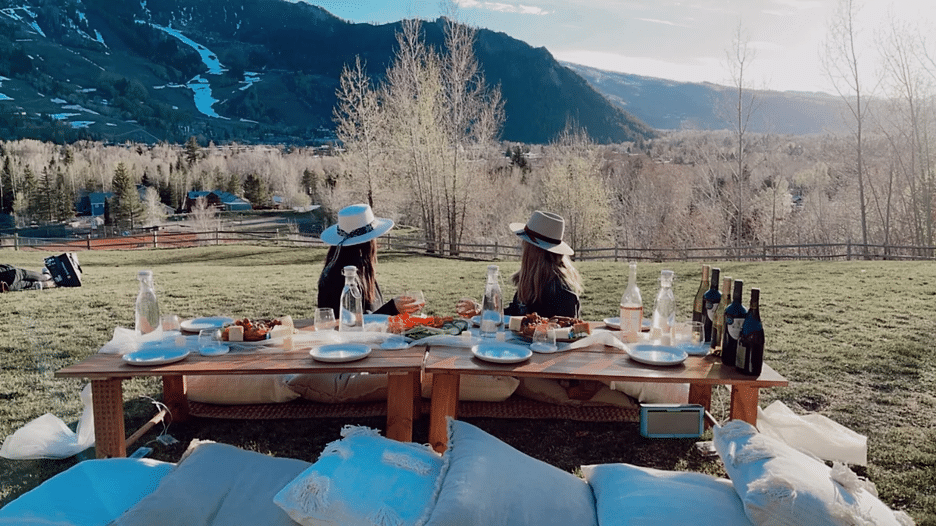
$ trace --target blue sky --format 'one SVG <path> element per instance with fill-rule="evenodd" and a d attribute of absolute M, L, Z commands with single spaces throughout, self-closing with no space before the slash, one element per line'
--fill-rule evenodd
<path fill-rule="evenodd" d="M 705 81 L 731 85 L 725 54 L 740 25 L 756 55 L 750 69 L 753 87 L 766 89 L 835 92 L 820 65 L 819 50 L 825 38 L 828 21 L 838 5 L 838 0 L 504 0 L 498 1 L 454 0 L 458 5 L 457 18 L 471 25 L 503 32 L 536 47 L 545 46 L 557 59 L 610 70 L 684 81 Z M 411 17 L 434 19 L 442 12 L 439 0 L 377 0 L 355 1 L 333 0 L 305 0 L 351 22 L 385 23 Z M 936 2 L 928 0 L 863 0 L 857 23 L 863 43 L 860 51 L 869 63 L 876 61 L 875 35 L 882 22 L 894 18 L 922 23 L 936 21 Z"/>

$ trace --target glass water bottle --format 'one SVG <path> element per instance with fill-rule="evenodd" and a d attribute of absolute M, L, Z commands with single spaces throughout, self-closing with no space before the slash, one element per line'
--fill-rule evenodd
<path fill-rule="evenodd" d="M 138 278 L 140 285 L 135 307 L 135 331 L 137 335 L 144 335 L 152 332 L 159 328 L 160 320 L 160 312 L 153 282 L 153 274 L 151 270 L 140 270 L 138 273 Z"/>
<path fill-rule="evenodd" d="M 343 267 L 343 274 L 345 278 L 345 283 L 340 296 L 340 305 L 339 332 L 358 331 L 363 331 L 363 295 L 360 283 L 358 279 L 356 266 L 351 265 Z"/>
<path fill-rule="evenodd" d="M 499 266 L 489 264 L 483 299 L 481 316 L 479 325 L 481 334 L 484 337 L 495 338 L 498 331 L 498 327 L 502 324 L 503 312 L 503 304 L 502 293 L 499 281 Z"/>
<path fill-rule="evenodd" d="M 629 267 L 629 272 L 628 283 L 621 299 L 620 306 L 620 330 L 623 341 L 631 343 L 636 342 L 639 338 L 642 327 L 643 313 L 642 298 L 639 288 L 636 283 L 636 262 L 630 262 Z"/>
<path fill-rule="evenodd" d="M 655 301 L 651 329 L 651 338 L 659 338 L 662 345 L 670 345 L 672 342 L 676 316 L 676 300 L 673 288 L 673 284 L 674 274 L 672 270 L 662 270 L 660 277 L 660 288 Z"/>

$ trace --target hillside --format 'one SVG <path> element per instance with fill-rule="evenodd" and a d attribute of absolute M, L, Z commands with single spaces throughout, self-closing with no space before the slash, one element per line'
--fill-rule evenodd
<path fill-rule="evenodd" d="M 735 96 L 734 88 L 708 83 L 689 83 L 609 71 L 563 62 L 562 64 L 586 79 L 592 86 L 617 105 L 654 128 L 661 130 L 691 129 L 716 130 L 728 127 L 718 107 Z M 840 98 L 821 93 L 785 92 L 757 90 L 755 94 L 758 107 L 751 120 L 749 131 L 760 133 L 776 133 L 802 135 L 831 132 L 837 133 L 845 130 L 842 117 L 845 106 Z"/>
<path fill-rule="evenodd" d="M 275 142 L 306 144 L 332 140 L 332 112 L 341 68 L 358 54 L 365 60 L 371 76 L 382 75 L 393 55 L 399 23 L 382 25 L 356 24 L 341 20 L 320 7 L 281 0 L 146 0 L 139 2 L 116 2 L 112 0 L 31 0 L 27 6 L 18 1 L 0 0 L 0 139 L 32 138 L 62 142 L 86 139 L 110 141 L 181 142 L 193 134 L 203 141 Z M 609 101 L 572 70 L 558 63 L 544 48 L 536 49 L 503 33 L 478 30 L 477 55 L 490 85 L 500 85 L 505 99 L 506 120 L 501 138 L 512 142 L 545 143 L 555 138 L 569 122 L 582 126 L 597 143 L 620 142 L 655 135 L 653 129 Z M 442 41 L 442 20 L 424 23 L 425 41 L 438 47 Z"/>

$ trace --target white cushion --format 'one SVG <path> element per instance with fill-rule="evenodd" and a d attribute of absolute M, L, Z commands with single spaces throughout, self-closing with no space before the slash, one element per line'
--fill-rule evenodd
<path fill-rule="evenodd" d="M 174 464 L 148 459 L 115 458 L 84 461 L 49 479 L 0 509 L 0 525 L 20 526 L 25 524 L 46 525 L 105 525 L 125 512 L 144 497 L 154 491 L 164 476 L 173 470 Z"/>
<path fill-rule="evenodd" d="M 689 390 L 689 384 L 645 382 L 615 381 L 611 381 L 611 388 L 615 390 L 620 391 L 632 397 L 641 403 L 663 403 L 686 404 L 688 400 Z"/>
<path fill-rule="evenodd" d="M 598 519 L 600 526 L 643 524 L 694 526 L 751 526 L 740 499 L 729 480 L 701 473 L 689 472 L 665 471 L 625 464 L 582 465 L 582 472 L 595 494 Z"/>
<path fill-rule="evenodd" d="M 548 378 L 524 377 L 520 381 L 516 394 L 532 400 L 558 405 L 579 406 L 610 406 L 628 408 L 639 408 L 632 398 L 622 392 L 610 389 L 606 384 L 601 384 L 599 389 L 587 400 L 582 400 L 570 397 L 568 389 L 563 385 L 563 381 Z"/>
<path fill-rule="evenodd" d="M 913 523 L 904 512 L 895 513 L 879 500 L 872 484 L 859 478 L 842 463 L 830 468 L 823 462 L 798 451 L 781 441 L 760 433 L 747 422 L 735 420 L 714 428 L 714 444 L 723 461 L 727 472 L 744 504 L 747 515 L 754 525 L 790 526 L 799 525 L 822 526 L 826 525 L 845 526 L 862 525 L 895 526 Z"/>
<path fill-rule="evenodd" d="M 362 526 L 387 525 L 403 526 L 424 524 L 440 482 L 442 471 L 442 458 L 428 446 L 399 442 L 381 437 L 375 430 L 346 425 L 342 432 L 344 439 L 328 444 L 316 462 L 283 488 L 274 498 L 274 502 L 295 521 L 304 526 L 323 525 Z"/>
<path fill-rule="evenodd" d="M 459 384 L 459 401 L 503 402 L 512 395 L 517 388 L 520 382 L 517 378 L 508 376 L 482 375 L 460 375 Z M 432 390 L 432 373 L 424 373 L 422 377 L 421 392 L 423 398 L 431 398 Z"/>
<path fill-rule="evenodd" d="M 163 526 L 295 526 L 288 516 L 272 502 L 274 495 L 310 464 L 306 462 L 293 459 L 273 457 L 223 444 L 193 441 L 193 445 L 173 471 L 164 477 L 158 488 L 115 521 L 113 526 L 149 526 L 156 524 Z"/>
<path fill-rule="evenodd" d="M 274 403 L 288 402 L 301 396 L 287 386 L 287 375 L 191 375 L 185 377 L 187 399 L 197 402 L 224 405 Z"/>
<path fill-rule="evenodd" d="M 385 374 L 349 373 L 321 373 L 317 374 L 296 374 L 287 381 L 287 386 L 305 399 L 322 403 L 333 403 L 379 401 L 387 399 L 387 390 L 388 380 Z"/>
<path fill-rule="evenodd" d="M 428 522 L 429 526 L 487 526 L 500 525 L 521 526 L 525 525 L 546 526 L 598 526 L 594 497 L 588 484 L 580 478 L 524 454 L 487 433 L 467 423 L 450 419 L 448 448 L 444 455 L 447 466 L 440 493 Z"/>

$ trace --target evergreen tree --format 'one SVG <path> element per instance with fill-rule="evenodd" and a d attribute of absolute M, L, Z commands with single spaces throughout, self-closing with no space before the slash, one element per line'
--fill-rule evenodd
<path fill-rule="evenodd" d="M 56 219 L 60 221 L 71 219 L 75 214 L 75 210 L 74 206 L 75 200 L 75 196 L 73 191 L 70 186 L 66 184 L 65 176 L 62 170 L 56 170 L 55 197 L 55 201 L 56 205 L 55 210 Z"/>
<path fill-rule="evenodd" d="M 55 219 L 55 206 L 56 208 L 55 198 L 56 190 L 54 186 L 54 178 L 51 172 L 51 168 L 45 167 L 42 172 L 39 191 L 34 193 L 34 209 L 33 213 L 44 220 L 51 222 Z"/>
<path fill-rule="evenodd" d="M 36 196 L 38 192 L 38 188 L 39 184 L 34 174 L 29 166 L 25 166 L 23 173 L 21 187 L 21 192 L 18 188 L 17 193 L 22 195 L 23 202 L 21 206 L 26 208 L 21 212 L 31 216 L 36 214 Z"/>
<path fill-rule="evenodd" d="M 235 195 L 241 196 L 243 192 L 243 187 L 241 183 L 240 179 L 237 175 L 232 173 L 228 178 L 226 183 L 223 190 Z"/>
<path fill-rule="evenodd" d="M 0 173 L 0 213 L 11 213 L 13 208 L 13 202 L 15 198 L 15 190 L 13 180 L 13 172 L 11 164 L 11 160 L 9 156 L 4 156 L 3 167 Z"/>
<path fill-rule="evenodd" d="M 142 203 L 139 195 L 128 169 L 123 162 L 117 164 L 112 182 L 112 189 L 114 194 L 115 208 L 112 212 L 115 224 L 129 223 L 130 229 L 134 227 L 135 220 L 140 219 L 143 209 Z"/>
<path fill-rule="evenodd" d="M 266 208 L 270 206 L 271 201 L 271 197 L 269 189 L 266 184 L 258 177 L 253 174 L 249 174 L 244 183 L 244 197 L 251 202 L 254 208 Z"/>
<path fill-rule="evenodd" d="M 190 136 L 185 146 L 184 151 L 185 159 L 188 165 L 191 166 L 196 162 L 197 162 L 200 156 L 200 147 L 197 140 L 194 136 Z"/>

